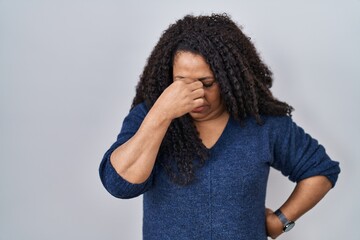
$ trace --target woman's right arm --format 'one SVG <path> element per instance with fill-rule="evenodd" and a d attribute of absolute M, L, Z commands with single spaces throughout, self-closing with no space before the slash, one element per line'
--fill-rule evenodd
<path fill-rule="evenodd" d="M 117 173 L 130 183 L 137 184 L 143 183 L 150 175 L 152 170 L 163 138 L 172 120 L 162 114 L 161 115 L 161 110 L 158 106 L 154 106 L 149 111 L 135 135 L 126 142 L 113 151 L 110 157 L 110 161 Z"/>
<path fill-rule="evenodd" d="M 180 80 L 176 81 L 167 88 L 160 96 L 148 113 L 144 119 L 136 133 L 127 141 L 115 149 L 110 156 L 110 162 L 118 174 L 124 179 L 133 184 L 140 184 L 146 181 L 150 175 L 154 166 L 155 162 L 161 143 L 172 120 L 189 112 L 193 109 L 204 104 L 203 100 L 204 92 L 202 82 L 188 79 Z"/>

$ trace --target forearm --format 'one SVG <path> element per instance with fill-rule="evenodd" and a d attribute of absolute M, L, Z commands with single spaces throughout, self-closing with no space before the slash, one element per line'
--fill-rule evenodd
<path fill-rule="evenodd" d="M 157 155 L 162 141 L 171 122 L 171 119 L 168 119 L 155 104 L 144 119 L 136 134 L 126 142 L 113 151 L 110 157 L 110 161 L 117 173 L 126 180 L 132 183 L 142 183 L 149 177 L 154 166 Z"/>
<path fill-rule="evenodd" d="M 326 194 L 330 190 L 332 186 L 330 181 L 324 176 L 315 176 L 303 180 L 299 182 L 296 186 L 294 190 L 286 202 L 281 206 L 281 210 L 288 219 L 295 221 L 305 213 L 315 206 Z"/>
<path fill-rule="evenodd" d="M 312 208 L 321 200 L 332 187 L 331 183 L 326 176 L 315 176 L 303 180 L 298 183 L 290 196 L 284 204 L 280 208 L 283 214 L 290 220 L 295 221 Z M 267 227 L 269 236 L 275 238 L 282 233 L 282 228 L 283 226 L 279 219 L 273 212 L 273 211 L 268 209 L 266 214 L 267 216 Z"/>

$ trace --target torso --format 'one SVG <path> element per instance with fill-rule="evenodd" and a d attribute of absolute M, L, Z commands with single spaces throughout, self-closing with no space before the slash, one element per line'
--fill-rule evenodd
<path fill-rule="evenodd" d="M 201 168 L 196 169 L 196 179 L 190 184 L 185 186 L 174 184 L 169 178 L 165 170 L 160 164 L 156 167 L 151 189 L 144 194 L 143 240 L 167 239 L 171 240 L 190 239 L 247 239 L 266 240 L 264 212 L 267 179 L 269 171 L 271 157 L 270 145 L 268 139 L 263 137 L 267 132 L 266 128 L 258 126 L 254 121 L 248 122 L 247 128 L 241 128 L 238 122 L 227 114 L 212 122 L 204 122 L 197 126 L 204 143 L 209 149 L 209 157 Z M 194 162 L 199 161 L 195 158 Z"/>

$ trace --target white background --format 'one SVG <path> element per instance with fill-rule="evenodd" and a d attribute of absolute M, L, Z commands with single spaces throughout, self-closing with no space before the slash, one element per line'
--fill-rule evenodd
<path fill-rule="evenodd" d="M 135 87 L 150 52 L 163 31 L 171 23 L 189 13 L 206 14 L 213 12 L 228 12 L 233 20 L 244 26 L 244 32 L 250 36 L 264 60 L 274 73 L 273 95 L 295 106 L 294 120 L 325 146 L 330 156 L 341 163 L 342 172 L 335 188 L 315 208 L 300 219 L 293 230 L 279 239 L 302 240 L 306 239 L 347 240 L 359 239 L 360 190 L 358 185 L 360 165 L 359 161 L 360 83 L 360 0 L 326 1 L 287 1 L 283 0 L 265 1 L 169 1 L 61 0 L 57 1 L 23 0 L 0 0 L 0 240 L 85 239 L 90 240 L 107 239 L 141 239 L 142 199 L 120 200 L 109 195 L 101 185 L 98 175 L 98 167 L 104 153 L 113 142 L 129 109 L 135 91 Z M 272 171 L 269 181 L 267 206 L 276 209 L 290 193 L 294 185 L 279 173 Z"/>

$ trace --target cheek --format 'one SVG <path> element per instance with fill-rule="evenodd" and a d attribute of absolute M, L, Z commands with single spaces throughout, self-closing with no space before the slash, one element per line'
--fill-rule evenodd
<path fill-rule="evenodd" d="M 218 89 L 214 89 L 214 91 L 210 91 L 206 93 L 205 92 L 205 97 L 208 102 L 213 105 L 217 105 L 221 103 L 221 99 L 220 92 Z"/>

